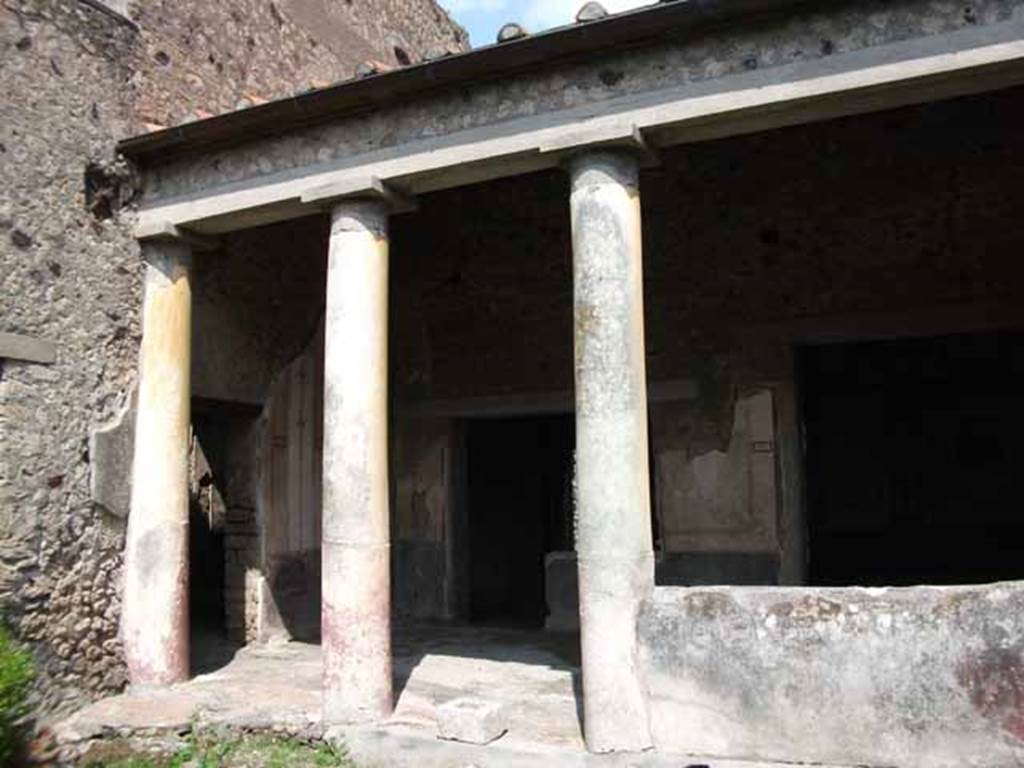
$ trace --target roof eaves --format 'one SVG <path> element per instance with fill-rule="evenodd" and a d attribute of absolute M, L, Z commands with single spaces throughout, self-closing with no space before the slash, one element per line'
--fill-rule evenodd
<path fill-rule="evenodd" d="M 118 144 L 118 152 L 139 163 L 160 162 L 181 153 L 203 151 L 320 124 L 339 117 L 383 106 L 403 97 L 418 96 L 439 89 L 507 77 L 568 59 L 585 58 L 612 47 L 618 50 L 671 36 L 702 31 L 741 19 L 748 24 L 758 17 L 807 3 L 812 0 L 674 0 L 586 22 L 579 23 L 370 76 L 127 139 Z"/>

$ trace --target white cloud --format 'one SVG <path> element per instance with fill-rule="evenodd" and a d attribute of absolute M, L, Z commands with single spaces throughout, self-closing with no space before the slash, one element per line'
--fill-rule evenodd
<path fill-rule="evenodd" d="M 572 23 L 578 10 L 584 5 L 586 0 L 530 0 L 521 21 L 532 31 L 539 31 L 552 27 Z M 598 0 L 609 13 L 615 13 L 651 4 L 656 0 Z M 474 0 L 454 0 L 458 2 L 474 2 Z M 488 0 L 475 0 L 479 2 L 485 2 Z"/>

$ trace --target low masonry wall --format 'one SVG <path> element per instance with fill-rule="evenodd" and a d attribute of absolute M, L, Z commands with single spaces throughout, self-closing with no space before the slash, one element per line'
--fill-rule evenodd
<path fill-rule="evenodd" d="M 967 587 L 859 588 L 658 588 L 639 618 L 641 658 L 649 688 L 652 724 L 656 745 L 661 751 L 722 757 L 854 765 L 1005 768 L 1024 764 L 1024 581 Z"/>

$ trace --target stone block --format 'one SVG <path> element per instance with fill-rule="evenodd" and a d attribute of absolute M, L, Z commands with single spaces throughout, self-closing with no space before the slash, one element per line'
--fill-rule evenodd
<path fill-rule="evenodd" d="M 437 707 L 438 719 L 438 735 L 439 739 L 477 744 L 488 744 L 502 736 L 507 730 L 507 718 L 504 706 L 497 702 L 467 697 L 463 697 L 449 701 Z"/>
<path fill-rule="evenodd" d="M 5 358 L 30 362 L 49 364 L 56 362 L 57 345 L 53 342 L 24 335 L 7 333 L 0 333 L 0 358 Z"/>
<path fill-rule="evenodd" d="M 650 695 L 652 732 L 657 749 L 665 753 L 737 756 L 755 760 L 833 765 L 924 766 L 931 768 L 997 768 L 1024 763 L 1024 740 L 1019 718 L 1021 700 L 1014 687 L 1024 676 L 1024 656 L 1019 639 L 1024 633 L 1024 587 L 1019 581 L 976 586 L 887 588 L 789 588 L 759 587 L 657 588 L 638 616 L 639 660 Z"/>
<path fill-rule="evenodd" d="M 90 491 L 93 502 L 101 506 L 112 515 L 120 519 L 127 519 L 130 507 L 131 471 L 134 443 L 134 407 L 129 403 L 112 424 L 91 432 L 89 449 L 90 467 Z"/>

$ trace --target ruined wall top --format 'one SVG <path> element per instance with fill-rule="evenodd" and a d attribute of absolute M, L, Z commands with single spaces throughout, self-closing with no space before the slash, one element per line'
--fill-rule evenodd
<path fill-rule="evenodd" d="M 124 17 L 136 33 L 131 45 L 118 52 L 132 72 L 126 84 L 133 93 L 135 104 L 133 130 L 141 132 L 172 126 L 313 89 L 352 77 L 361 63 L 372 59 L 394 67 L 421 57 L 434 46 L 457 51 L 467 48 L 466 33 L 432 0 L 375 0 L 353 4 L 328 0 L 224 0 L 213 4 L 199 0 L 133 0 L 122 3 Z"/>

